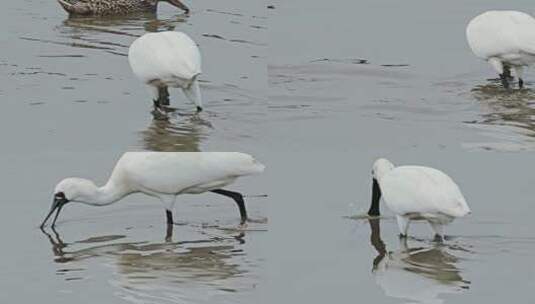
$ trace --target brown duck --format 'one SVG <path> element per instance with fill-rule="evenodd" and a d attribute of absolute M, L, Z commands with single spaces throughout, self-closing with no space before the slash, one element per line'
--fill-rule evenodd
<path fill-rule="evenodd" d="M 133 13 L 152 12 L 156 12 L 158 3 L 161 2 L 166 2 L 183 10 L 187 13 L 189 13 L 189 8 L 178 0 L 58 0 L 59 4 L 71 15 L 124 15 Z"/>

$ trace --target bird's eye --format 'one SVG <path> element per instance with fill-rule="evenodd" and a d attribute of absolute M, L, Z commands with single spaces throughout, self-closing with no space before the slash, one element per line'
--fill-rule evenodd
<path fill-rule="evenodd" d="M 54 195 L 55 199 L 64 199 L 66 198 L 64 193 L 63 192 L 59 192 Z"/>

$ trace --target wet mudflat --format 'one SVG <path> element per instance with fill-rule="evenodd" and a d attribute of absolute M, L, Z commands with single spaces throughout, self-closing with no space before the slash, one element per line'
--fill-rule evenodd
<path fill-rule="evenodd" d="M 266 90 L 266 19 L 264 5 L 241 1 L 227 1 L 223 3 L 194 3 L 189 17 L 167 4 L 161 4 L 158 15 L 144 15 L 125 18 L 68 18 L 55 1 L 7 1 L 0 12 L 3 51 L 0 57 L 0 79 L 2 156 L 0 162 L 4 199 L 0 207 L 3 247 L 0 265 L 2 270 L 0 302 L 109 303 L 219 303 L 251 302 L 258 285 L 264 279 L 265 259 L 262 248 L 267 228 L 266 223 L 250 223 L 246 231 L 236 231 L 240 216 L 234 202 L 215 195 L 183 196 L 177 206 L 174 218 L 184 224 L 174 227 L 174 235 L 166 230 L 164 210 L 159 202 L 149 197 L 134 195 L 111 207 L 95 208 L 72 204 L 59 219 L 56 231 L 48 229 L 43 233 L 37 228 L 51 203 L 54 184 L 66 176 L 93 178 L 98 185 L 104 183 L 121 153 L 134 150 L 167 151 L 244 151 L 263 158 L 255 147 L 258 133 L 255 117 L 264 115 Z M 201 84 L 207 111 L 194 116 L 194 109 L 179 90 L 172 90 L 171 101 L 178 110 L 166 118 L 151 115 L 152 103 L 149 91 L 132 75 L 126 56 L 130 43 L 145 32 L 175 30 L 187 32 L 199 45 L 204 57 Z M 247 202 L 252 218 L 266 218 L 266 198 L 254 195 L 265 194 L 261 176 L 240 181 L 234 188 L 249 196 Z"/>
<path fill-rule="evenodd" d="M 268 111 L 271 126 L 263 136 L 271 141 L 272 151 L 265 162 L 273 165 L 266 175 L 274 180 L 270 192 L 270 231 L 266 254 L 269 258 L 268 282 L 262 286 L 265 302 L 342 303 L 502 303 L 513 299 L 534 300 L 531 290 L 535 285 L 531 260 L 535 244 L 532 218 L 535 176 L 530 165 L 534 161 L 533 110 L 535 99 L 532 71 L 528 77 L 532 82 L 525 91 L 507 92 L 501 88 L 491 68 L 473 56 L 467 45 L 464 30 L 470 18 L 485 10 L 504 7 L 498 1 L 472 1 L 468 3 L 369 1 L 350 2 L 344 1 L 276 1 L 274 10 L 269 11 L 270 48 L 268 73 L 270 85 Z M 397 239 L 398 229 L 394 218 L 383 205 L 384 217 L 372 221 L 362 216 L 368 210 L 371 199 L 371 166 L 377 157 L 387 157 L 396 164 L 418 164 L 442 169 L 458 182 L 473 211 L 471 216 L 454 222 L 445 232 L 451 236 L 444 244 L 433 243 L 431 228 L 425 223 L 410 224 L 413 237 L 404 242 Z M 514 1 L 507 8 L 529 10 L 529 1 Z"/>

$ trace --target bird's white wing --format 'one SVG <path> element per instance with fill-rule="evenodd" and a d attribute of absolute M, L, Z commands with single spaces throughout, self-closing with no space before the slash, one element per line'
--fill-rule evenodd
<path fill-rule="evenodd" d="M 486 59 L 506 54 L 517 54 L 522 53 L 535 54 L 535 19 L 528 14 L 516 11 L 488 11 L 478 16 L 471 20 L 467 27 L 466 32 L 468 43 L 475 54 L 479 57 Z"/>
<path fill-rule="evenodd" d="M 514 32 L 516 27 L 512 21 L 510 12 L 506 11 L 488 11 L 472 19 L 468 25 L 466 31 L 467 39 L 470 46 L 475 55 L 481 58 L 487 59 L 501 54 L 516 53 L 518 50 L 517 38 Z"/>
<path fill-rule="evenodd" d="M 402 166 L 396 168 L 383 177 L 381 181 L 381 189 L 386 203 L 389 208 L 397 214 L 416 213 L 441 213 L 453 216 L 459 216 L 467 211 L 466 202 L 458 187 L 449 176 L 438 170 L 432 168 L 416 166 Z"/>
<path fill-rule="evenodd" d="M 190 37 L 183 33 L 179 32 L 163 32 L 161 35 L 161 43 L 167 45 L 167 51 L 162 53 L 158 59 L 162 68 L 167 66 L 167 73 L 171 74 L 180 78 L 189 79 L 201 73 L 201 59 L 200 52 L 195 42 Z"/>
<path fill-rule="evenodd" d="M 183 33 L 177 32 L 159 32 L 146 34 L 134 41 L 129 50 L 129 61 L 135 75 L 144 82 L 148 82 L 157 79 L 163 80 L 176 78 L 188 80 L 201 73 L 201 58 L 200 53 L 196 44 L 190 37 Z"/>
<path fill-rule="evenodd" d="M 526 53 L 530 54 L 535 55 L 535 19 L 531 16 L 527 14 L 520 12 L 511 12 L 509 17 L 511 23 L 515 26 L 516 40 L 516 44 L 520 51 Z"/>
<path fill-rule="evenodd" d="M 188 188 L 208 185 L 222 181 L 234 179 L 241 176 L 263 172 L 264 166 L 257 162 L 250 155 L 234 152 L 129 152 L 122 157 L 117 166 L 123 168 L 130 182 L 147 189 L 160 192 L 175 193 Z"/>

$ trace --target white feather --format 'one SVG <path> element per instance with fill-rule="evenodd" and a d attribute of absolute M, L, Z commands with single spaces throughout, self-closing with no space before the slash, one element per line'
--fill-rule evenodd
<path fill-rule="evenodd" d="M 160 32 L 156 33 L 148 33 L 135 40 L 130 47 L 129 52 L 129 62 L 135 75 L 142 81 L 146 83 L 156 80 L 160 80 L 166 83 L 174 84 L 177 79 L 186 80 L 191 80 L 196 76 L 201 73 L 201 58 L 199 50 L 196 44 L 189 36 L 184 33 L 178 32 Z"/>
<path fill-rule="evenodd" d="M 200 52 L 195 42 L 185 33 L 167 31 L 169 32 L 148 33 L 135 40 L 130 47 L 128 57 L 130 65 L 134 74 L 144 83 L 153 87 L 171 87 L 183 89 L 186 96 L 198 106 L 202 107 L 201 97 L 197 78 L 201 73 L 201 57 Z"/>
<path fill-rule="evenodd" d="M 516 11 L 488 11 L 472 19 L 469 23 L 466 30 L 466 34 L 469 45 L 475 55 L 483 59 L 488 60 L 494 59 L 503 64 L 507 64 L 511 66 L 527 66 L 535 63 L 535 19 L 531 16 L 525 13 Z M 500 68 L 495 61 L 492 65 L 499 72 Z"/>
<path fill-rule="evenodd" d="M 418 166 L 403 166 L 395 168 L 383 177 L 380 181 L 381 191 L 382 189 L 385 202 L 390 210 L 397 214 L 402 215 L 411 213 L 430 214 L 436 214 L 438 213 L 454 217 L 464 216 L 469 211 L 464 197 L 455 183 L 451 178 L 442 172 L 433 168 Z"/>
<path fill-rule="evenodd" d="M 263 172 L 264 166 L 255 161 L 253 157 L 247 154 L 235 152 L 128 152 L 121 157 L 112 173 L 110 180 L 115 182 L 117 181 L 141 192 L 146 192 L 160 194 L 200 193 L 220 188 L 232 183 L 238 177 Z"/>
<path fill-rule="evenodd" d="M 58 183 L 55 189 L 55 193 L 63 193 L 68 201 L 78 202 L 96 206 L 103 206 L 113 203 L 130 194 L 138 192 L 159 198 L 167 210 L 173 210 L 176 196 L 180 194 L 196 194 L 219 189 L 232 183 L 239 177 L 263 172 L 264 166 L 258 162 L 250 155 L 236 152 L 127 152 L 119 159 L 106 185 L 98 187 L 90 180 L 78 178 L 67 178 Z"/>
<path fill-rule="evenodd" d="M 470 209 L 464 197 L 456 183 L 446 174 L 436 169 L 422 166 L 404 166 L 394 167 L 388 160 L 382 159 L 378 159 L 374 165 L 374 177 L 378 181 L 382 194 L 384 202 L 391 211 L 398 216 L 398 221 L 402 235 L 406 233 L 408 222 L 413 219 L 424 219 L 429 221 L 437 234 L 442 235 L 441 226 L 450 222 L 457 217 L 462 217 L 470 213 Z"/>

